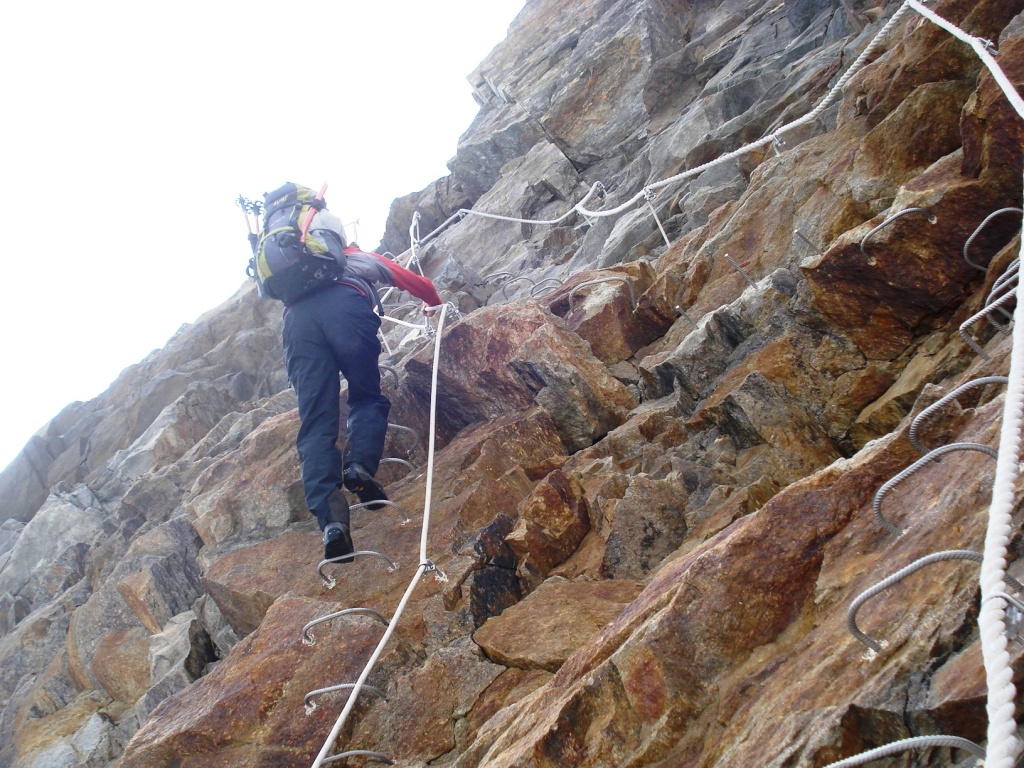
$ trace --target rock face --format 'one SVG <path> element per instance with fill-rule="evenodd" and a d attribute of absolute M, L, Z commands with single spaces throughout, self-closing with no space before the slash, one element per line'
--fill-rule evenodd
<path fill-rule="evenodd" d="M 910 735 L 947 734 L 984 742 L 987 722 L 975 562 L 934 563 L 862 605 L 855 625 L 883 646 L 872 654 L 847 630 L 847 609 L 859 593 L 932 551 L 982 548 L 996 462 L 982 451 L 955 451 L 921 467 L 874 503 L 879 488 L 921 456 L 910 437 L 932 448 L 959 441 L 997 446 L 1006 395 L 1000 383 L 974 387 L 911 428 L 916 415 L 965 382 L 1010 371 L 1009 314 L 971 323 L 1020 251 L 1020 213 L 1005 212 L 974 232 L 994 210 L 1021 207 L 1024 130 L 994 80 L 967 46 L 910 12 L 820 119 L 606 218 L 566 214 L 579 201 L 610 210 L 652 184 L 757 140 L 813 109 L 899 6 L 894 1 L 530 0 L 500 44 L 469 78 L 481 106 L 443 180 L 396 200 L 380 251 L 404 252 L 413 211 L 424 235 L 463 207 L 535 223 L 463 216 L 417 249 L 423 267 L 464 315 L 447 321 L 441 338 L 427 552 L 436 570 L 419 581 L 332 749 L 378 751 L 403 766 L 819 766 Z M 68 405 L 0 476 L 0 768 L 311 766 L 350 694 L 331 687 L 356 681 L 385 629 L 366 611 L 310 623 L 351 606 L 392 618 L 417 567 L 425 503 L 434 341 L 389 329 L 384 386 L 394 405 L 386 452 L 415 466 L 384 465 L 379 476 L 401 510 L 354 511 L 355 545 L 390 557 L 326 566 L 321 580 L 319 532 L 304 507 L 294 442 L 299 422 L 279 343 L 280 309 L 247 286 L 120 377 L 96 400 Z M 998 46 L 997 60 L 1013 84 L 1024 84 L 1024 2 L 941 0 L 934 11 Z M 963 753 L 935 747 L 888 764 L 956 765 Z M 1009 572 L 1019 580 L 1022 524 L 1018 492 Z M 1010 644 L 1015 671 L 1024 671 L 1024 651 Z"/>

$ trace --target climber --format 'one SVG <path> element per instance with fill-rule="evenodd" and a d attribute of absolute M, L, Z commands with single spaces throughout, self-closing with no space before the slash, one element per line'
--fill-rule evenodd
<path fill-rule="evenodd" d="M 382 321 L 374 310 L 379 304 L 373 284 L 388 284 L 407 291 L 424 302 L 423 313 L 429 316 L 442 302 L 432 282 L 377 254 L 360 250 L 357 245 L 347 244 L 341 219 L 323 207 L 314 216 L 308 232 L 332 233 L 339 238 L 346 257 L 344 271 L 325 286 L 285 304 L 283 336 L 287 373 L 297 395 L 301 425 L 296 440 L 307 507 L 317 519 L 323 533 L 324 559 L 344 558 L 339 562 L 351 562 L 352 545 L 349 508 L 341 484 L 364 503 L 388 499 L 375 476 L 383 452 L 390 402 L 381 392 L 378 358 L 382 349 L 377 334 Z M 340 390 L 339 372 L 348 382 L 347 438 L 343 456 L 336 444 L 339 436 Z M 384 506 L 369 504 L 370 510 Z"/>

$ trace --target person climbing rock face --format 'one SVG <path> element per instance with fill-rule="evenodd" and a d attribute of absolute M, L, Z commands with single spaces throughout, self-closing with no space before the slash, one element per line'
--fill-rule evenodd
<path fill-rule="evenodd" d="M 377 334 L 382 321 L 375 311 L 379 306 L 374 284 L 393 285 L 423 301 L 425 315 L 442 303 L 433 282 L 375 253 L 367 252 L 347 243 L 341 219 L 327 210 L 322 193 L 314 198 L 312 190 L 291 183 L 265 196 L 264 233 L 259 247 L 254 247 L 254 276 L 262 291 L 272 284 L 273 251 L 262 243 L 275 235 L 279 225 L 288 227 L 305 218 L 303 234 L 311 251 L 319 244 L 328 251 L 319 258 L 331 261 L 315 281 L 310 281 L 308 264 L 302 290 L 289 292 L 276 286 L 265 294 L 285 301 L 283 340 L 287 372 L 297 396 L 301 424 L 296 441 L 307 508 L 318 520 L 323 536 L 325 559 L 351 563 L 354 550 L 350 532 L 350 510 L 342 485 L 365 503 L 388 499 L 375 475 L 382 457 L 391 403 L 382 393 L 378 360 L 382 348 Z M 347 380 L 349 413 L 344 451 L 339 450 L 340 390 L 339 372 Z M 290 224 L 275 221 L 276 209 Z M 385 506 L 370 504 L 370 510 Z"/>

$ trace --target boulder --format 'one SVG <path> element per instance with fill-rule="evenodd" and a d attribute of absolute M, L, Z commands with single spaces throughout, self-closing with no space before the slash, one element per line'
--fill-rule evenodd
<path fill-rule="evenodd" d="M 474 640 L 488 656 L 506 666 L 526 670 L 541 669 L 555 673 L 568 657 L 616 618 L 626 606 L 635 599 L 642 589 L 641 584 L 621 579 L 594 582 L 588 581 L 572 582 L 558 578 L 551 578 L 525 599 L 498 616 L 490 619 L 474 634 Z"/>

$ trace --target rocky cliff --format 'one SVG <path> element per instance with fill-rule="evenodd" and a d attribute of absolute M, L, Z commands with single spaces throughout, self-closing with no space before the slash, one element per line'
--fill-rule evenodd
<path fill-rule="evenodd" d="M 995 464 L 984 451 L 951 451 L 875 494 L 927 449 L 958 442 L 997 446 L 1005 395 L 999 381 L 972 388 L 914 424 L 913 418 L 962 383 L 1009 372 L 1008 314 L 959 327 L 984 307 L 1019 251 L 1020 210 L 988 215 L 1022 204 L 1022 123 L 972 49 L 914 13 L 906 15 L 818 119 L 604 218 L 567 213 L 601 183 L 587 205 L 612 209 L 660 181 L 770 135 L 816 106 L 899 6 L 883 0 L 727 0 L 530 0 L 501 43 L 470 77 L 481 107 L 442 180 L 395 201 L 381 250 L 407 251 L 414 212 L 424 236 L 464 207 L 537 223 L 464 216 L 416 246 L 419 262 L 463 315 L 447 322 L 441 338 L 428 552 L 441 573 L 420 581 L 359 698 L 333 749 L 380 752 L 403 766 L 818 766 L 908 736 L 945 733 L 985 743 L 987 718 L 979 636 L 978 564 L 966 560 L 931 564 L 861 606 L 854 626 L 881 645 L 871 654 L 847 629 L 850 602 L 881 579 L 932 551 L 982 549 Z M 302 628 L 316 618 L 356 605 L 390 618 L 416 570 L 425 494 L 433 341 L 387 323 L 386 386 L 396 427 L 386 454 L 413 462 L 382 469 L 390 496 L 406 511 L 355 512 L 356 548 L 382 551 L 397 567 L 369 557 L 318 574 L 320 537 L 303 504 L 293 440 L 299 425 L 279 346 L 280 309 L 245 286 L 87 403 L 73 403 L 53 419 L 0 477 L 0 768 L 310 766 L 346 702 L 347 691 L 309 692 L 357 680 L 384 628 L 365 612 Z M 935 11 L 998 48 L 997 61 L 1015 85 L 1024 81 L 1024 0 L 942 0 Z M 888 765 L 953 765 L 967 754 L 941 746 L 890 757 Z M 1011 560 L 1022 546 L 1020 509 L 1012 527 Z M 393 306 L 391 314 L 412 322 L 417 310 Z"/>

